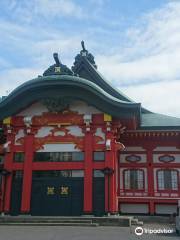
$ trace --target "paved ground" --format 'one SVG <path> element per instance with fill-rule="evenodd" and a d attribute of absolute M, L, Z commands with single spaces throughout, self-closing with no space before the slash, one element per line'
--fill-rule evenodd
<path fill-rule="evenodd" d="M 149 239 L 154 240 L 152 239 L 163 240 L 180 240 L 180 237 L 174 233 L 168 234 L 143 234 L 140 236 L 135 235 L 134 230 L 135 227 L 130 228 L 120 227 L 56 227 L 58 226 L 53 227 L 33 226 L 34 227 L 28 226 L 20 226 L 22 227 L 14 226 L 0 226 L 0 240 L 107 240 L 124 240 L 145 239 Z M 173 225 L 165 225 L 147 224 L 142 227 L 148 229 L 174 229 Z"/>

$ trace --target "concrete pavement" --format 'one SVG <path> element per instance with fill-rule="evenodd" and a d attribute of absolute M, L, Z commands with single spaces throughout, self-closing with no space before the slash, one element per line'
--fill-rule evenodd
<path fill-rule="evenodd" d="M 137 226 L 130 227 L 78 227 L 46 226 L 0 226 L 0 240 L 107 240 L 128 240 L 143 239 L 147 239 L 154 240 L 152 239 L 163 240 L 179 240 L 180 238 L 175 233 L 167 234 L 142 234 L 141 236 L 137 236 L 134 231 Z M 141 228 L 152 229 L 170 229 L 174 230 L 174 226 L 166 224 L 146 224 Z"/>

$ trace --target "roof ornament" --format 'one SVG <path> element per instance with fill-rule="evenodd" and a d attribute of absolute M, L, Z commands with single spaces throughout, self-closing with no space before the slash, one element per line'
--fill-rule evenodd
<path fill-rule="evenodd" d="M 73 65 L 72 69 L 75 73 L 76 72 L 75 70 L 80 63 L 82 59 L 82 58 L 86 58 L 97 70 L 97 66 L 94 59 L 94 56 L 90 53 L 88 51 L 85 47 L 85 44 L 83 40 L 81 41 L 82 51 L 81 49 L 80 54 L 76 54 L 78 55 L 75 57 L 74 67 Z"/>
<path fill-rule="evenodd" d="M 60 61 L 58 55 L 58 53 L 53 53 L 53 57 L 55 61 L 57 66 L 61 65 L 60 64 Z"/>
<path fill-rule="evenodd" d="M 55 61 L 55 64 L 50 66 L 43 74 L 43 76 L 58 75 L 74 75 L 73 71 L 70 70 L 66 65 L 62 64 L 60 60 L 59 61 L 58 53 L 53 53 L 53 57 Z"/>
<path fill-rule="evenodd" d="M 82 56 L 86 57 L 88 54 L 88 52 L 85 47 L 84 41 L 82 39 L 81 43 L 82 49 L 80 53 Z"/>
<path fill-rule="evenodd" d="M 86 51 L 84 43 L 84 41 L 82 39 L 81 44 L 83 51 Z"/>

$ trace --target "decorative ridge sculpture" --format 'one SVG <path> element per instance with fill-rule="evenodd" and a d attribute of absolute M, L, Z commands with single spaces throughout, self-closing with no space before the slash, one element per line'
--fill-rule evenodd
<path fill-rule="evenodd" d="M 85 47 L 85 44 L 83 40 L 81 42 L 82 50 L 81 50 L 79 55 L 78 53 L 76 57 L 75 58 L 74 66 L 72 68 L 73 72 L 74 70 L 77 66 L 78 66 L 81 61 L 81 60 L 83 57 L 86 58 L 97 70 L 97 66 L 94 59 L 94 56 L 90 53 L 88 51 Z"/>
<path fill-rule="evenodd" d="M 59 75 L 74 75 L 73 71 L 70 70 L 66 65 L 62 64 L 60 60 L 59 61 L 58 53 L 53 53 L 53 57 L 55 61 L 55 64 L 50 66 L 43 74 L 43 76 Z"/>
<path fill-rule="evenodd" d="M 53 56 L 57 66 L 61 65 L 60 64 L 60 61 L 58 55 L 58 53 L 53 53 Z"/>
<path fill-rule="evenodd" d="M 87 51 L 85 48 L 84 41 L 82 39 L 81 44 L 83 51 Z"/>

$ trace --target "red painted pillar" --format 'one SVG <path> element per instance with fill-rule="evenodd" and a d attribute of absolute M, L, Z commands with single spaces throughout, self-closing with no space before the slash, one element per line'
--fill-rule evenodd
<path fill-rule="evenodd" d="M 147 148 L 147 165 L 148 163 L 147 172 L 148 188 L 148 195 L 149 197 L 153 197 L 154 195 L 154 181 L 153 164 L 153 148 Z M 155 211 L 154 201 L 151 199 L 149 202 L 149 211 L 151 215 L 154 215 Z"/>
<path fill-rule="evenodd" d="M 30 133 L 25 136 L 24 146 L 25 152 L 24 168 L 23 177 L 22 195 L 21 208 L 21 212 L 26 213 L 28 213 L 30 210 L 31 193 L 32 179 L 32 166 L 34 151 L 34 134 Z"/>
<path fill-rule="evenodd" d="M 118 212 L 118 207 L 117 190 L 117 186 L 116 179 L 117 175 L 116 166 L 116 162 L 117 160 L 115 143 L 113 135 L 111 132 L 107 132 L 106 137 L 106 141 L 109 140 L 110 140 L 110 150 L 106 150 L 105 163 L 105 167 L 107 167 L 113 170 L 113 174 L 109 175 L 110 176 L 106 175 L 105 178 L 105 206 L 106 212 L 113 213 L 111 214 Z"/>
<path fill-rule="evenodd" d="M 92 167 L 93 163 L 93 136 L 92 132 L 87 132 L 85 133 L 84 148 L 85 154 L 84 171 L 84 212 L 88 214 L 88 213 L 92 213 L 92 196 L 93 172 L 92 170 L 93 166 Z"/>
<path fill-rule="evenodd" d="M 6 212 L 7 213 L 10 211 L 11 197 L 12 179 L 13 171 L 13 163 L 14 151 L 14 147 L 15 133 L 10 129 L 8 129 L 7 132 L 7 142 L 9 142 L 9 144 L 6 150 L 4 165 L 4 169 L 8 170 L 11 173 L 7 176 L 4 176 L 3 179 L 3 189 L 4 199 L 4 203 L 2 203 L 2 211 Z M 5 187 L 4 189 L 4 184 L 6 181 Z M 6 179 L 6 180 L 4 179 L 5 177 Z"/>

